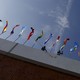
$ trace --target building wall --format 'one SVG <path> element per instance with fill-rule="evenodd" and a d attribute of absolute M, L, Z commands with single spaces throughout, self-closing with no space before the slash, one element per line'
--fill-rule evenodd
<path fill-rule="evenodd" d="M 3 51 L 2 55 L 3 54 L 8 55 L 12 57 L 14 57 L 18 59 L 33 63 L 34 63 L 41 66 L 47 67 L 54 70 L 54 69 L 67 73 L 72 74 L 78 76 L 80 76 L 80 61 L 75 60 L 67 58 L 62 56 L 56 55 L 56 53 L 51 53 L 47 52 L 47 53 L 44 51 L 42 51 L 38 49 L 31 48 L 31 47 L 20 44 L 6 40 L 2 39 L 0 39 L 0 52 Z"/>
<path fill-rule="evenodd" d="M 37 65 L 27 62 L 20 60 L 7 56 L 0 54 L 0 80 L 80 80 L 80 77 L 77 77 L 63 73 L 59 72 L 58 71 L 43 67 Z"/>

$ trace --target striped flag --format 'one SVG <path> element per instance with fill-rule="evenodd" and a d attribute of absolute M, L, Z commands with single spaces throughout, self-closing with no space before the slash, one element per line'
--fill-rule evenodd
<path fill-rule="evenodd" d="M 60 49 L 61 50 L 64 48 L 67 43 L 67 41 L 71 40 L 68 38 L 66 38 L 63 43 L 63 44 Z"/>
<path fill-rule="evenodd" d="M 53 47 L 58 41 L 59 43 L 60 37 L 61 36 L 58 36 L 55 42 L 52 46 Z"/>
<path fill-rule="evenodd" d="M 43 37 L 44 34 L 43 31 L 42 32 L 36 39 L 33 45 L 31 46 L 34 47 L 36 43 L 39 39 Z"/>
<path fill-rule="evenodd" d="M 8 25 L 8 21 L 6 21 L 6 26 L 3 28 L 2 33 L 6 32 Z"/>
<path fill-rule="evenodd" d="M 43 37 L 43 30 L 42 33 L 37 37 L 35 41 L 37 42 L 39 39 Z"/>
<path fill-rule="evenodd" d="M 59 42 L 60 38 L 60 36 L 58 36 L 56 40 L 53 44 L 50 51 L 51 52 L 54 45 Z"/>

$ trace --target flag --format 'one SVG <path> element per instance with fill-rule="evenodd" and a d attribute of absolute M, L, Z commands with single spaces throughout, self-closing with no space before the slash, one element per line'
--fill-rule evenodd
<path fill-rule="evenodd" d="M 45 44 L 53 37 L 52 32 L 49 36 L 49 38 L 43 43 Z"/>
<path fill-rule="evenodd" d="M 74 46 L 70 49 L 70 52 L 76 51 L 78 47 L 78 43 L 76 42 L 74 42 Z"/>
<path fill-rule="evenodd" d="M 56 40 L 51 47 L 50 54 L 51 52 L 53 47 L 57 42 L 58 44 L 59 39 L 60 41 L 60 36 L 58 36 Z"/>
<path fill-rule="evenodd" d="M 64 48 L 67 43 L 67 41 L 71 40 L 68 38 L 66 38 L 63 43 L 63 44 L 60 49 L 61 50 Z"/>
<path fill-rule="evenodd" d="M 52 46 L 52 47 L 60 40 L 60 36 L 58 36 L 55 42 Z"/>
<path fill-rule="evenodd" d="M 63 44 L 60 49 L 57 53 L 57 55 L 63 54 L 63 50 L 67 43 L 67 41 L 71 40 L 68 38 L 66 38 L 63 43 Z"/>
<path fill-rule="evenodd" d="M 29 34 L 27 40 L 29 40 L 34 33 L 34 30 L 32 26 L 31 29 L 32 30 Z"/>
<path fill-rule="evenodd" d="M 10 35 L 14 34 L 14 29 L 19 26 L 21 25 L 16 25 L 16 27 L 15 25 L 10 33 Z"/>
<path fill-rule="evenodd" d="M 35 41 L 37 42 L 39 39 L 43 37 L 43 30 L 42 33 L 37 37 Z"/>
<path fill-rule="evenodd" d="M 3 29 L 2 33 L 6 32 L 8 25 L 8 21 L 6 21 L 6 25 Z"/>
<path fill-rule="evenodd" d="M 26 28 L 26 26 L 24 27 L 22 27 L 21 32 L 20 31 L 19 36 L 23 36 L 22 35 Z"/>

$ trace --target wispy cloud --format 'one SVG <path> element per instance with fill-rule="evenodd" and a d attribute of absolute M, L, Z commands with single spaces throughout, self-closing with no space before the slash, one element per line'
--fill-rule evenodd
<path fill-rule="evenodd" d="M 44 33 L 50 32 L 51 30 L 51 26 L 49 25 L 44 25 L 42 31 L 43 29 Z"/>
<path fill-rule="evenodd" d="M 68 2 L 66 6 L 66 11 L 65 9 L 66 13 L 65 11 L 63 15 L 58 15 L 56 19 L 56 23 L 58 24 L 59 30 L 59 35 L 62 36 L 65 29 L 65 28 L 69 28 L 69 23 L 68 18 L 69 14 L 72 4 L 73 0 L 68 0 Z M 60 44 L 59 44 L 57 45 L 56 45 L 55 49 L 55 53 L 58 49 Z"/>
<path fill-rule="evenodd" d="M 69 28 L 69 24 L 68 20 L 66 16 L 58 16 L 57 19 L 57 25 L 58 23 L 59 27 L 64 28 Z"/>
<path fill-rule="evenodd" d="M 61 36 L 63 35 L 65 29 L 71 27 L 69 26 L 69 20 L 68 21 L 69 13 L 70 13 L 70 10 L 73 2 L 73 0 L 67 0 L 66 4 L 64 4 L 65 3 L 65 1 L 63 2 L 63 4 L 56 7 L 56 9 L 54 9 L 48 12 L 48 17 L 50 17 L 56 20 L 54 20 L 56 24 L 56 25 L 54 24 L 54 26 L 56 26 L 53 30 L 55 30 L 54 33 L 56 33 L 56 35 L 60 35 Z M 56 52 L 59 49 L 60 43 L 62 42 L 60 41 L 59 44 L 58 44 L 55 46 L 54 52 Z M 63 9 L 62 5 L 66 8 Z M 51 41 L 50 44 L 54 41 Z M 49 49 L 50 49 L 50 46 L 49 46 Z M 56 37 L 53 37 L 56 38 Z M 58 30 L 56 31 L 56 30 Z M 56 25 L 57 25 L 57 26 Z M 56 29 L 57 28 L 57 29 Z"/>

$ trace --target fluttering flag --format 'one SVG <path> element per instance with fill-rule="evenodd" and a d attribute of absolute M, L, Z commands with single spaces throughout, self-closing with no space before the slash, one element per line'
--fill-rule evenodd
<path fill-rule="evenodd" d="M 58 41 L 59 43 L 60 37 L 61 36 L 58 36 L 55 42 L 52 46 L 53 47 Z"/>
<path fill-rule="evenodd" d="M 37 42 L 39 39 L 43 37 L 43 30 L 42 33 L 37 37 L 35 41 Z"/>
<path fill-rule="evenodd" d="M 6 40 L 13 34 L 14 34 L 14 29 L 19 26 L 21 25 L 17 25 L 13 27 L 11 33 L 10 31 L 10 35 L 6 37 L 5 41 Z"/>
<path fill-rule="evenodd" d="M 22 35 L 26 28 L 26 26 L 23 26 L 20 33 L 19 32 L 19 36 L 23 36 Z"/>
<path fill-rule="evenodd" d="M 67 37 L 64 41 L 64 42 L 60 49 L 61 50 L 64 48 L 67 43 L 67 41 L 71 40 L 68 38 Z"/>
<path fill-rule="evenodd" d="M 6 26 L 3 28 L 2 33 L 6 32 L 8 25 L 8 21 L 6 21 Z"/>
<path fill-rule="evenodd" d="M 43 43 L 45 44 L 53 37 L 52 32 L 49 36 L 49 38 Z"/>
<path fill-rule="evenodd" d="M 51 52 L 54 45 L 55 45 L 59 42 L 60 38 L 60 36 L 58 36 L 56 40 L 53 44 L 50 51 Z"/>
<path fill-rule="evenodd" d="M 26 28 L 26 26 L 22 27 L 21 31 L 18 36 L 16 40 L 13 42 L 16 42 L 22 35 Z"/>
<path fill-rule="evenodd" d="M 30 40 L 31 37 L 34 33 L 34 28 L 32 26 L 31 29 L 32 30 L 29 34 L 27 39 L 23 44 L 23 45 L 29 40 Z"/>
<path fill-rule="evenodd" d="M 21 25 L 16 25 L 16 27 L 15 25 L 10 33 L 10 35 L 14 34 L 14 29 L 18 27 L 19 26 Z"/>
<path fill-rule="evenodd" d="M 33 45 L 32 46 L 33 48 L 34 46 L 39 39 L 43 37 L 44 33 L 43 34 L 43 29 L 42 32 L 36 39 Z"/>
<path fill-rule="evenodd" d="M 70 49 L 70 52 L 76 51 L 78 47 L 78 43 L 76 42 L 74 42 L 74 46 Z"/>
<path fill-rule="evenodd" d="M 66 45 L 67 43 L 67 41 L 71 40 L 69 38 L 66 38 L 64 41 L 62 46 L 61 46 L 60 50 L 57 52 L 58 54 L 57 55 L 63 54 L 63 51 L 62 51 Z M 61 51 L 62 51 L 62 52 Z"/>
<path fill-rule="evenodd" d="M 32 26 L 31 29 L 32 30 L 29 34 L 27 40 L 29 40 L 34 33 L 34 28 Z"/>

